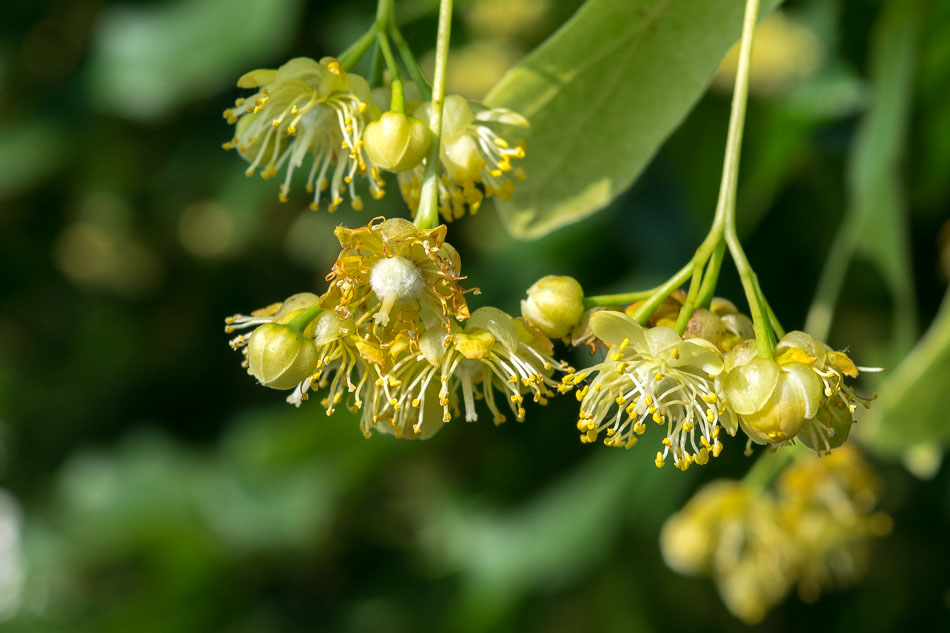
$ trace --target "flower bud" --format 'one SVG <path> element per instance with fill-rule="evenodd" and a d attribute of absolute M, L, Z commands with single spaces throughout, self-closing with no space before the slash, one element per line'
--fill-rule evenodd
<path fill-rule="evenodd" d="M 292 389 L 303 381 L 315 371 L 317 363 L 317 351 L 312 340 L 293 328 L 276 323 L 265 323 L 254 330 L 249 339 L 247 347 L 247 358 L 250 373 L 255 376 L 262 385 L 270 388 L 285 390 Z"/>
<path fill-rule="evenodd" d="M 390 111 L 383 114 L 380 119 L 368 125 L 364 134 L 365 148 L 371 161 L 380 168 L 395 172 L 406 171 L 419 165 L 425 157 L 429 147 L 431 137 L 428 127 L 419 119 L 407 116 L 403 113 Z"/>
<path fill-rule="evenodd" d="M 719 345 L 725 335 L 725 328 L 719 316 L 709 310 L 699 308 L 694 310 L 686 326 L 683 336 L 684 339 L 695 338 L 700 338 L 710 342 L 715 345 Z"/>
<path fill-rule="evenodd" d="M 549 275 L 535 282 L 527 291 L 528 298 L 521 303 L 522 313 L 525 319 L 533 323 L 546 335 L 552 338 L 560 338 L 566 336 L 579 321 L 584 312 L 583 299 L 583 291 L 579 283 L 572 277 Z"/>

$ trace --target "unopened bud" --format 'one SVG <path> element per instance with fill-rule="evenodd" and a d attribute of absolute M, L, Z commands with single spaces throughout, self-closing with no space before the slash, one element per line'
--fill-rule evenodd
<path fill-rule="evenodd" d="M 583 299 L 583 291 L 579 283 L 572 277 L 549 275 L 535 282 L 527 291 L 528 298 L 521 303 L 522 314 L 525 319 L 533 323 L 546 335 L 552 338 L 560 338 L 566 336 L 579 321 L 584 312 Z"/>
<path fill-rule="evenodd" d="M 312 340 L 297 330 L 289 326 L 276 323 L 265 323 L 254 330 L 249 339 L 247 347 L 247 357 L 250 373 L 255 376 L 262 385 L 270 388 L 283 390 L 292 389 L 313 373 L 317 364 L 317 351 Z"/>
<path fill-rule="evenodd" d="M 700 308 L 694 310 L 686 326 L 683 336 L 684 339 L 693 338 L 701 338 L 718 346 L 725 334 L 725 328 L 720 317 L 708 310 Z"/>
<path fill-rule="evenodd" d="M 372 163 L 383 169 L 395 172 L 406 171 L 419 165 L 425 157 L 429 147 L 431 135 L 427 126 L 417 118 L 409 117 L 403 113 L 390 111 L 383 114 L 380 119 L 368 125 L 364 133 L 365 149 Z"/>

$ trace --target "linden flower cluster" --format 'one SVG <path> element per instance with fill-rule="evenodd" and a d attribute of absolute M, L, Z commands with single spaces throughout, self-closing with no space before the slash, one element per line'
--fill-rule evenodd
<path fill-rule="evenodd" d="M 858 397 L 843 377 L 857 377 L 857 367 L 844 353 L 834 351 L 803 332 L 790 332 L 777 343 L 774 359 L 758 358 L 751 318 L 739 313 L 731 302 L 716 298 L 708 309 L 695 309 L 681 336 L 673 327 L 683 299 L 675 294 L 660 305 L 643 327 L 626 313 L 606 310 L 592 310 L 572 339 L 575 345 L 588 343 L 595 351 L 604 345 L 607 354 L 604 360 L 563 378 L 561 392 L 573 389 L 580 404 L 578 424 L 582 442 L 589 443 L 601 438 L 607 446 L 632 448 L 653 422 L 665 430 L 655 462 L 661 468 L 672 457 L 673 466 L 685 471 L 691 464 L 705 464 L 722 451 L 721 431 L 733 436 L 740 427 L 752 442 L 777 446 L 793 443 L 796 438 L 820 453 L 840 446 L 848 436 L 856 403 L 867 407 L 870 400 Z"/>
<path fill-rule="evenodd" d="M 803 600 L 813 601 L 822 589 L 849 584 L 857 580 L 865 568 L 870 537 L 887 535 L 892 524 L 889 515 L 872 511 L 878 500 L 879 486 L 866 462 L 848 445 L 827 457 L 805 456 L 781 473 L 775 492 L 763 491 L 743 482 L 722 480 L 707 484 L 663 526 L 660 541 L 664 559 L 671 568 L 686 575 L 711 575 L 729 611 L 751 625 L 756 623 L 796 585 Z"/>
<path fill-rule="evenodd" d="M 227 149 L 235 148 L 250 165 L 245 172 L 250 176 L 259 168 L 264 179 L 277 175 L 283 168 L 284 176 L 279 193 L 280 200 L 286 202 L 294 172 L 303 165 L 304 157 L 310 154 L 312 162 L 306 181 L 306 190 L 313 194 L 311 209 L 317 209 L 325 193 L 329 199 L 329 211 L 335 211 L 347 195 L 354 209 L 361 210 L 363 203 L 355 188 L 355 178 L 364 177 L 374 198 L 382 198 L 384 183 L 377 168 L 371 162 L 364 147 L 363 135 L 368 124 L 380 117 L 379 109 L 372 103 L 369 85 L 361 76 L 345 72 L 336 59 L 327 57 L 318 62 L 309 58 L 294 58 L 276 69 L 257 69 L 246 74 L 237 81 L 238 87 L 258 90 L 252 96 L 236 100 L 235 107 L 224 110 L 224 117 L 236 127 L 233 139 L 223 145 Z"/>
<path fill-rule="evenodd" d="M 439 212 L 446 222 L 462 217 L 466 211 L 476 213 L 485 198 L 495 196 L 508 201 L 514 192 L 515 184 L 511 177 L 524 180 L 525 176 L 523 169 L 513 167 L 512 160 L 523 158 L 525 154 L 522 142 L 512 145 L 493 128 L 525 128 L 529 125 L 526 119 L 513 111 L 502 108 L 487 108 L 457 95 L 446 95 L 444 102 L 440 158 L 443 171 L 439 184 Z M 398 179 L 403 197 L 414 214 L 418 211 L 425 169 L 425 160 L 413 169 L 398 173 Z M 414 116 L 424 121 L 429 121 L 432 105 L 430 101 L 416 106 Z"/>
<path fill-rule="evenodd" d="M 497 424 L 506 420 L 505 408 L 519 421 L 524 420 L 526 397 L 544 405 L 559 383 L 551 375 L 568 367 L 554 359 L 552 341 L 532 323 L 487 306 L 470 313 L 461 283 L 459 254 L 444 240 L 446 227 L 424 230 L 403 219 L 375 220 L 365 227 L 335 230 L 342 249 L 327 278 L 331 285 L 323 297 L 302 293 L 246 316 L 229 317 L 227 329 L 257 327 L 249 337 L 238 335 L 230 344 L 245 353 L 245 367 L 263 386 L 293 390 L 287 401 L 299 406 L 313 389 L 327 390 L 322 403 L 329 416 L 341 402 L 360 415 L 360 428 L 367 437 L 375 430 L 404 438 L 428 438 L 459 413 L 460 400 L 467 421 L 477 420 L 476 400 L 483 398 Z"/>

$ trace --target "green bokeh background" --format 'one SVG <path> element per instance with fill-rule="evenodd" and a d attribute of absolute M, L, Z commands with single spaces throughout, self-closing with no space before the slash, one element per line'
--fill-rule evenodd
<path fill-rule="evenodd" d="M 683 578 L 664 567 L 658 547 L 658 528 L 704 481 L 742 475 L 751 464 L 737 439 L 706 468 L 656 470 L 647 446 L 627 452 L 577 442 L 573 397 L 530 408 L 524 424 L 452 423 L 427 443 L 361 436 L 356 421 L 342 410 L 328 419 L 314 401 L 296 410 L 246 376 L 222 329 L 224 319 L 308 289 L 319 292 L 335 255 L 332 228 L 407 213 L 392 182 L 388 197 L 360 212 L 310 213 L 302 193 L 281 206 L 276 183 L 244 178 L 241 160 L 219 148 L 231 133 L 220 113 L 239 93 L 233 81 L 247 69 L 276 66 L 291 56 L 337 54 L 369 24 L 375 3 L 235 0 L 13 2 L 0 9 L 0 484 L 15 501 L 0 504 L 0 515 L 19 516 L 21 556 L 3 553 L 0 570 L 20 567 L 26 575 L 18 596 L 0 596 L 0 631 L 138 632 L 451 631 L 735 631 L 747 628 L 726 612 L 709 580 Z M 801 327 L 847 199 L 846 164 L 870 96 L 868 57 L 875 25 L 889 3 L 869 0 L 805 0 L 786 3 L 825 43 L 822 84 L 751 100 L 739 197 L 748 254 L 777 313 L 788 328 Z M 653 285 L 683 265 L 712 215 L 728 116 L 728 96 L 714 90 L 701 101 L 631 190 L 600 214 L 530 243 L 508 238 L 491 206 L 449 227 L 449 240 L 461 253 L 469 284 L 483 289 L 471 302 L 516 311 L 525 287 L 544 274 L 573 274 L 591 295 Z M 876 461 L 887 488 L 881 506 L 895 517 L 895 532 L 875 543 L 865 581 L 806 606 L 793 596 L 770 613 L 761 630 L 888 631 L 950 623 L 948 469 L 918 481 L 897 462 Z M 946 279 L 950 177 L 950 2 L 915 2 L 919 25 L 911 109 L 899 170 L 911 242 L 914 304 L 896 306 L 920 333 L 936 315 Z M 488 49 L 513 62 L 564 21 L 580 3 L 569 0 L 492 2 L 459 2 L 454 45 L 471 53 L 449 69 L 476 92 L 498 62 L 474 54 Z M 895 338 L 889 287 L 864 257 L 850 267 L 829 341 L 865 364 L 895 365 L 906 351 Z M 435 31 L 435 1 L 399 0 L 396 6 L 412 44 L 425 52 Z M 740 301 L 742 293 L 728 265 L 718 294 Z"/>

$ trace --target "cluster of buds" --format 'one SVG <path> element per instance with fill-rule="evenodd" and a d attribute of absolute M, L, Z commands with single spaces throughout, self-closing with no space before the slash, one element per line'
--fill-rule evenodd
<path fill-rule="evenodd" d="M 674 466 L 684 471 L 693 464 L 705 464 L 722 451 L 721 431 L 734 436 L 740 427 L 752 442 L 775 447 L 792 443 L 797 439 L 818 452 L 830 452 L 847 438 L 856 404 L 867 406 L 870 401 L 856 395 L 844 378 L 858 376 L 857 368 L 846 354 L 832 350 L 803 332 L 790 332 L 777 343 L 774 359 L 759 358 L 751 319 L 726 300 L 714 297 L 708 309 L 694 309 L 681 335 L 674 328 L 685 297 L 678 292 L 665 299 L 642 326 L 631 317 L 640 304 L 633 304 L 624 312 L 596 309 L 586 313 L 572 333 L 572 341 L 604 352 L 605 359 L 562 378 L 561 392 L 575 389 L 581 405 L 577 425 L 582 443 L 601 439 L 608 446 L 632 448 L 653 422 L 666 431 L 654 461 L 659 468 L 671 460 Z"/>
<path fill-rule="evenodd" d="M 231 341 L 232 347 L 243 350 L 247 369 L 264 386 L 292 391 L 287 401 L 299 406 L 314 389 L 327 389 L 323 404 L 329 416 L 344 399 L 347 407 L 360 413 L 360 427 L 366 436 L 375 430 L 406 438 L 428 438 L 459 413 L 461 403 L 466 421 L 477 420 L 476 399 L 484 399 L 497 424 L 507 419 L 502 409 L 509 409 L 519 422 L 525 418 L 525 397 L 544 405 L 560 384 L 552 375 L 570 368 L 554 359 L 552 341 L 532 323 L 487 306 L 469 313 L 458 254 L 445 240 L 445 226 L 424 230 L 403 219 L 375 220 L 365 227 L 335 230 L 342 249 L 327 278 L 330 285 L 324 296 L 303 293 L 248 315 L 229 317 L 226 330 L 257 326 L 250 336 L 239 335 Z"/>
<path fill-rule="evenodd" d="M 513 129 L 529 127 L 527 120 L 519 114 L 503 108 L 487 108 L 457 95 L 447 95 L 444 100 L 440 156 L 443 173 L 439 182 L 439 212 L 445 221 L 451 221 L 469 213 L 477 212 L 484 199 L 495 196 L 507 201 L 513 195 L 515 188 L 514 179 L 525 179 L 524 169 L 512 166 L 512 161 L 525 157 L 524 143 L 520 142 L 512 144 L 497 132 L 500 128 Z M 425 161 L 410 169 L 399 172 L 398 179 L 403 197 L 414 214 L 418 210 L 425 171 Z M 432 106 L 431 102 L 423 102 L 414 109 L 414 116 L 424 121 L 430 120 Z"/>
<path fill-rule="evenodd" d="M 317 60 L 296 57 L 276 69 L 257 69 L 239 78 L 238 87 L 257 90 L 249 97 L 237 99 L 234 107 L 224 110 L 224 117 L 235 126 L 234 136 L 223 147 L 236 150 L 250 164 L 245 172 L 250 176 L 259 170 L 264 180 L 285 171 L 278 198 L 286 203 L 296 168 L 301 167 L 307 154 L 313 159 L 306 181 L 306 190 L 313 195 L 310 207 L 316 211 L 324 194 L 329 198 L 328 209 L 334 212 L 347 196 L 353 208 L 360 211 L 364 204 L 357 190 L 357 180 L 365 178 L 370 196 L 381 199 L 385 192 L 381 171 L 397 172 L 402 193 L 414 214 L 418 208 L 426 158 L 433 137 L 428 126 L 432 102 L 416 103 L 413 117 L 397 111 L 383 111 L 374 99 L 367 81 L 359 75 L 345 72 L 336 58 Z M 511 145 L 494 128 L 527 127 L 526 119 L 506 109 L 489 109 L 453 94 L 445 98 L 440 157 L 443 171 L 439 185 L 439 209 L 446 221 L 462 216 L 466 210 L 475 213 L 485 197 L 498 196 L 508 200 L 515 189 L 510 176 L 524 178 L 523 171 L 512 166 L 512 160 L 524 157 L 523 143 Z"/>
<path fill-rule="evenodd" d="M 888 534 L 892 522 L 888 515 L 872 511 L 879 497 L 879 485 L 871 470 L 853 447 L 848 446 L 826 458 L 806 455 L 781 473 L 774 493 L 742 482 L 722 480 L 707 484 L 676 514 L 667 521 L 661 533 L 661 547 L 666 564 L 683 575 L 711 575 L 729 611 L 748 623 L 756 623 L 796 585 L 802 599 L 813 601 L 824 588 L 845 585 L 858 579 L 865 567 L 870 537 Z"/>

